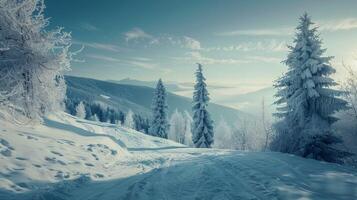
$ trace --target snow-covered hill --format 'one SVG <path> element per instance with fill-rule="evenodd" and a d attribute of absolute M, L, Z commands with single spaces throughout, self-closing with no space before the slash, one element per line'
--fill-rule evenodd
<path fill-rule="evenodd" d="M 29 125 L 14 125 L 0 120 L 0 199 L 46 199 L 50 200 L 81 199 L 131 199 L 135 200 L 146 199 L 262 199 L 344 199 L 348 200 L 357 199 L 357 174 L 356 169 L 329 163 L 315 161 L 284 154 L 276 153 L 241 152 L 237 151 L 210 149 L 191 149 L 171 141 L 145 135 L 135 131 L 109 124 L 92 122 L 78 119 L 63 113 L 45 119 L 44 124 L 33 127 Z"/>
<path fill-rule="evenodd" d="M 118 84 L 116 83 L 81 77 L 66 76 L 67 90 L 67 98 L 74 100 L 89 102 L 97 102 L 125 112 L 132 110 L 135 114 L 139 114 L 143 116 L 151 116 L 151 102 L 154 93 L 154 89 L 150 87 L 133 85 Z M 213 120 L 217 122 L 223 118 L 227 122 L 232 125 L 237 122 L 239 118 L 251 119 L 253 116 L 247 113 L 228 107 L 213 103 L 209 103 L 208 109 L 211 114 Z M 168 92 L 167 97 L 169 116 L 177 109 L 182 112 L 185 111 L 191 111 L 192 107 L 192 99 L 185 97 L 176 95 L 172 93 Z"/>

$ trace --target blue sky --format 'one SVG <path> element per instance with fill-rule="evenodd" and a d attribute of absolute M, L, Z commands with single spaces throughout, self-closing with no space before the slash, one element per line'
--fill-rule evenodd
<path fill-rule="evenodd" d="M 50 27 L 61 26 L 72 33 L 74 50 L 84 46 L 84 50 L 76 58 L 84 62 L 73 62 L 71 75 L 90 77 L 105 80 L 109 79 L 118 80 L 128 77 L 143 80 L 155 80 L 161 77 L 167 81 L 192 82 L 196 62 L 202 62 L 208 83 L 233 86 L 239 86 L 248 90 L 252 90 L 268 86 L 283 73 L 286 67 L 279 62 L 287 55 L 286 44 L 291 44 L 294 31 L 298 21 L 298 17 L 306 11 L 311 15 L 313 21 L 319 24 L 324 45 L 328 49 L 327 55 L 335 56 L 334 62 L 338 71 L 343 61 L 349 64 L 353 64 L 357 49 L 357 1 L 353 0 L 308 0 L 261 0 L 231 1 L 197 0 L 193 1 L 171 0 L 104 0 L 100 1 L 88 0 L 45 0 L 46 6 L 46 16 L 51 18 Z"/>

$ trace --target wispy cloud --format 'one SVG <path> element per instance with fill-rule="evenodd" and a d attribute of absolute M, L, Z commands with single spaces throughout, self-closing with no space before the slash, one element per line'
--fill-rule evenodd
<path fill-rule="evenodd" d="M 258 29 L 240 30 L 227 31 L 225 32 L 217 33 L 217 35 L 224 36 L 239 36 L 243 35 L 252 36 L 277 36 L 288 35 L 292 33 L 292 29 L 290 28 L 277 28 L 273 29 Z"/>
<path fill-rule="evenodd" d="M 197 51 L 192 51 L 194 52 L 188 52 L 186 57 L 176 57 L 175 59 L 188 61 L 193 62 L 198 62 L 204 64 L 210 65 L 213 64 L 238 64 L 247 63 L 249 62 L 245 60 L 235 59 L 215 58 L 214 58 L 202 55 L 201 53 Z"/>
<path fill-rule="evenodd" d="M 175 57 L 172 59 L 179 60 L 188 61 L 193 63 L 196 62 L 208 65 L 229 65 L 236 64 L 236 65 L 240 64 L 244 64 L 260 62 L 269 63 L 277 63 L 281 62 L 281 59 L 276 57 L 262 56 L 250 56 L 243 58 L 239 59 L 235 58 L 215 58 L 207 56 L 204 56 L 201 52 L 195 51 L 191 52 L 187 52 L 185 57 Z"/>
<path fill-rule="evenodd" d="M 138 61 L 130 60 L 125 62 L 129 63 L 128 64 L 138 67 L 146 69 L 154 69 L 158 67 L 159 66 L 155 63 L 144 62 Z"/>
<path fill-rule="evenodd" d="M 194 50 L 198 50 L 201 49 L 201 43 L 197 40 L 193 38 L 186 36 L 185 35 L 181 41 L 181 45 L 186 48 Z"/>
<path fill-rule="evenodd" d="M 202 49 L 201 44 L 202 43 L 198 40 L 188 36 L 183 36 L 179 37 L 170 35 L 163 35 L 165 36 L 161 36 L 159 39 L 163 44 L 168 43 L 174 46 L 177 46 L 181 48 L 184 48 L 192 50 L 200 50 Z"/>
<path fill-rule="evenodd" d="M 81 29 L 82 28 L 89 31 L 98 31 L 99 29 L 95 26 L 92 24 L 85 22 L 83 23 L 81 23 L 80 27 L 81 25 Z"/>
<path fill-rule="evenodd" d="M 139 28 L 135 28 L 125 33 L 124 32 L 125 39 L 127 42 L 140 40 L 146 45 L 150 45 L 169 44 L 174 46 L 178 46 L 181 48 L 185 48 L 193 50 L 200 50 L 201 48 L 201 44 L 198 40 L 188 36 L 179 36 L 181 37 L 170 35 L 171 34 L 153 35 L 148 33 L 143 30 L 143 29 Z"/>
<path fill-rule="evenodd" d="M 202 49 L 205 51 L 242 51 L 246 52 L 251 51 L 272 51 L 274 52 L 285 51 L 287 50 L 287 46 L 285 41 L 278 41 L 274 39 L 272 40 L 261 41 L 255 42 L 246 42 L 236 45 L 227 46 L 221 47 L 212 47 Z"/>
<path fill-rule="evenodd" d="M 248 59 L 252 61 L 262 62 L 267 63 L 279 63 L 283 60 L 281 58 L 266 56 L 249 56 Z"/>
<path fill-rule="evenodd" d="M 156 63 L 154 59 L 143 57 L 132 57 L 131 59 L 124 61 L 127 64 L 136 67 L 142 68 L 148 70 L 155 70 L 161 72 L 165 74 L 171 73 L 172 71 L 172 69 L 166 67 L 162 67 L 159 63 Z"/>
<path fill-rule="evenodd" d="M 146 60 L 134 58 L 135 59 L 127 60 L 126 60 L 122 63 L 124 63 L 127 65 L 143 69 L 148 70 L 154 70 L 158 72 L 163 72 L 161 73 L 167 74 L 173 71 L 172 70 L 166 67 L 162 67 L 159 63 L 154 62 L 154 60 L 150 59 Z"/>
<path fill-rule="evenodd" d="M 133 60 L 142 61 L 147 62 L 148 61 L 152 61 L 152 59 L 151 58 L 141 57 L 132 57 Z"/>
<path fill-rule="evenodd" d="M 87 55 L 86 56 L 86 57 L 97 60 L 108 62 L 122 62 L 122 60 L 109 56 L 94 54 L 89 54 Z"/>
<path fill-rule="evenodd" d="M 320 30 L 325 31 L 334 31 L 347 30 L 356 29 L 357 27 L 357 18 L 344 18 L 346 19 L 335 20 L 323 22 L 320 22 L 320 26 L 319 24 Z"/>
<path fill-rule="evenodd" d="M 141 29 L 139 28 L 133 28 L 133 29 L 129 31 L 124 33 L 125 39 L 127 42 L 132 40 L 143 39 L 153 39 L 153 36 L 147 33 Z"/>
<path fill-rule="evenodd" d="M 113 52 L 117 52 L 122 51 L 125 49 L 117 45 L 104 43 L 90 42 L 86 42 L 74 40 L 73 43 L 74 44 L 83 45 L 84 47 L 88 47 L 96 49 L 109 51 Z"/>
<path fill-rule="evenodd" d="M 135 57 L 131 59 L 119 59 L 115 57 L 105 55 L 95 54 L 89 54 L 85 56 L 92 59 L 114 64 L 120 64 L 128 66 L 137 67 L 145 69 L 153 70 L 154 69 L 159 69 L 160 67 L 160 65 L 156 63 L 152 62 L 152 60 L 147 58 Z"/>
<path fill-rule="evenodd" d="M 222 36 L 239 36 L 243 35 L 250 36 L 279 36 L 290 35 L 294 33 L 295 29 L 296 28 L 292 26 L 290 27 L 281 27 L 270 29 L 258 29 L 238 30 L 228 31 L 217 33 L 217 35 Z M 356 29 L 357 27 L 357 18 L 346 18 L 342 19 L 325 21 L 317 21 L 315 25 L 318 26 L 320 31 L 327 31 L 332 32 L 336 31 L 349 30 Z"/>

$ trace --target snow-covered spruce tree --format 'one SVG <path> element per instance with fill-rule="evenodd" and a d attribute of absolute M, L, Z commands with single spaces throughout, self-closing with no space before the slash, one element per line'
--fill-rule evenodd
<path fill-rule="evenodd" d="M 168 136 L 168 139 L 170 139 L 179 143 L 184 144 L 185 144 L 185 120 L 182 114 L 176 109 L 172 115 L 171 116 L 170 120 L 170 124 Z"/>
<path fill-rule="evenodd" d="M 66 89 L 63 74 L 64 70 L 69 70 L 71 57 L 69 50 L 71 43 L 71 38 L 69 33 L 63 32 L 61 28 L 54 30 L 45 30 L 49 22 L 44 16 L 44 0 L 0 0 L 0 102 L 3 111 L 6 110 L 17 120 L 30 119 L 40 119 L 47 113 L 59 108 L 63 101 Z"/>
<path fill-rule="evenodd" d="M 124 126 L 128 128 L 135 129 L 134 113 L 130 110 L 129 110 L 125 116 L 124 125 Z"/>
<path fill-rule="evenodd" d="M 342 142 L 334 134 L 331 125 L 338 120 L 333 114 L 337 111 L 346 108 L 346 102 L 338 97 L 342 92 L 331 88 L 338 84 L 329 76 L 336 71 L 330 64 L 331 57 L 322 56 L 326 50 L 321 47 L 321 43 L 316 27 L 311 27 L 313 24 L 306 13 L 300 19 L 296 34 L 294 41 L 294 46 L 289 46 L 290 51 L 287 58 L 284 62 L 288 67 L 288 70 L 283 77 L 277 80 L 275 86 L 278 90 L 276 96 L 278 99 L 275 103 L 279 106 L 278 111 L 275 115 L 283 119 L 274 125 L 277 133 L 272 144 L 272 149 L 279 151 L 296 154 L 301 156 L 306 157 L 333 162 L 338 162 L 339 158 L 349 155 L 348 153 L 336 149 L 331 145 Z"/>
<path fill-rule="evenodd" d="M 86 116 L 86 112 L 84 103 L 82 101 L 77 105 L 76 110 L 76 116 L 82 119 L 84 119 Z"/>
<path fill-rule="evenodd" d="M 198 68 L 196 72 L 196 83 L 194 87 L 193 101 L 193 105 L 192 109 L 193 113 L 192 140 L 196 148 L 211 148 L 212 143 L 214 142 L 213 121 L 211 120 L 209 112 L 207 110 L 209 99 L 209 94 L 206 88 L 207 86 L 205 82 L 205 78 L 202 72 L 202 65 L 198 63 Z"/>
<path fill-rule="evenodd" d="M 149 134 L 155 136 L 166 138 L 168 137 L 168 128 L 169 128 L 167 116 L 167 112 L 168 108 L 166 100 L 167 97 L 166 90 L 161 79 L 159 79 L 156 87 L 152 102 L 152 119 L 151 124 L 149 130 Z"/>

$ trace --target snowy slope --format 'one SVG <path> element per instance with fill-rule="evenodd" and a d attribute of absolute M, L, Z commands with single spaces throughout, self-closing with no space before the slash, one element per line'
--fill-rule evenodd
<path fill-rule="evenodd" d="M 93 79 L 80 77 L 66 76 L 67 90 L 67 98 L 75 100 L 90 102 L 100 102 L 101 104 L 108 105 L 114 108 L 126 112 L 130 109 L 135 113 L 146 117 L 150 116 L 151 110 L 151 101 L 154 93 L 154 89 L 150 87 L 120 84 Z M 232 108 L 212 103 L 209 103 L 208 109 L 212 116 L 213 120 L 218 121 L 223 117 L 230 125 L 236 123 L 239 118 L 243 118 L 252 119 L 251 115 Z M 191 111 L 192 107 L 192 99 L 181 96 L 168 92 L 167 96 L 169 116 L 177 109 L 180 111 Z"/>
<path fill-rule="evenodd" d="M 192 149 L 170 141 L 145 135 L 135 131 L 109 124 L 96 123 L 83 120 L 61 113 L 56 116 L 52 116 L 45 120 L 44 124 L 33 127 L 25 125 L 14 125 L 0 120 L 0 199 L 49 199 L 53 200 L 64 199 L 91 199 L 95 200 L 118 199 L 131 199 L 135 200 L 146 199 L 246 199 L 357 199 L 357 173 L 355 169 L 333 164 L 315 161 L 278 153 L 262 153 L 207 149 Z"/>

